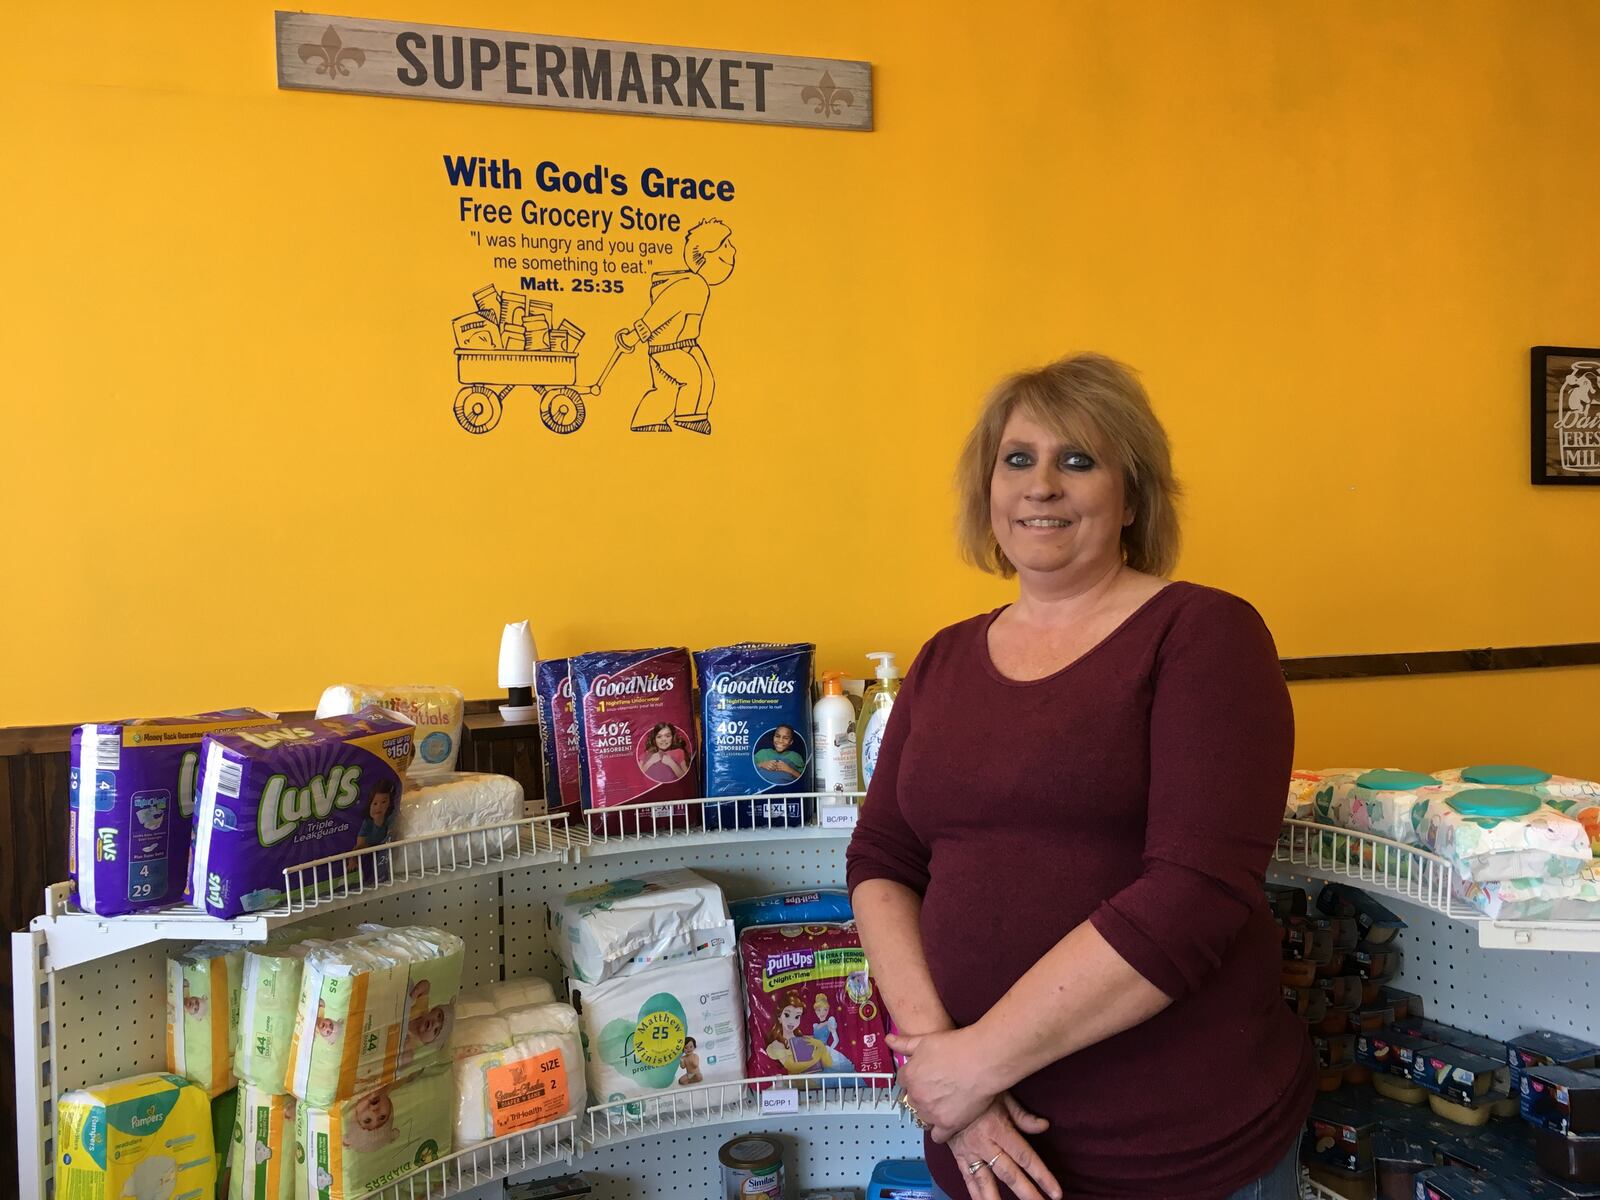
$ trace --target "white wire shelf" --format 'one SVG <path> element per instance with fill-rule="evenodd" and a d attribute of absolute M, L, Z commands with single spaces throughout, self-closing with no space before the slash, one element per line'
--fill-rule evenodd
<path fill-rule="evenodd" d="M 675 847 L 724 845 L 754 839 L 787 839 L 848 838 L 857 823 L 863 793 L 813 792 L 722 798 L 699 798 L 663 803 L 646 803 L 592 810 L 575 819 L 569 833 L 584 857 L 633 852 L 669 844 Z"/>
<path fill-rule="evenodd" d="M 586 1117 L 582 1140 L 586 1147 L 597 1148 L 683 1129 L 768 1118 L 871 1115 L 904 1121 L 904 1112 L 896 1103 L 893 1074 L 842 1074 L 806 1078 L 788 1076 L 755 1078 L 676 1089 L 663 1095 L 590 1107 Z"/>
<path fill-rule="evenodd" d="M 590 1151 L 681 1130 L 763 1119 L 838 1117 L 872 1117 L 904 1123 L 904 1111 L 896 1104 L 894 1077 L 889 1074 L 842 1074 L 809 1079 L 786 1077 L 749 1078 L 675 1089 L 661 1095 L 593 1106 L 580 1118 L 568 1118 L 457 1151 L 362 1196 L 360 1200 L 442 1200 L 495 1181 L 559 1164 L 572 1165 Z"/>
<path fill-rule="evenodd" d="M 30 927 L 45 934 L 53 968 L 65 969 L 163 940 L 204 941 L 263 941 L 277 928 L 354 905 L 431 886 L 581 857 L 627 854 L 669 845 L 676 848 L 790 840 L 847 839 L 856 825 L 861 793 L 809 793 L 778 796 L 691 799 L 664 804 L 640 804 L 593 811 L 571 820 L 563 813 L 415 838 L 315 860 L 284 870 L 283 900 L 270 910 L 220 919 L 190 904 L 108 918 L 85 912 L 69 903 L 70 884 L 55 884 L 46 890 L 44 912 Z"/>
<path fill-rule="evenodd" d="M 1348 882 L 1380 895 L 1420 907 L 1475 927 L 1480 945 L 1486 948 L 1600 953 L 1600 921 L 1499 920 L 1490 918 L 1457 896 L 1455 867 L 1447 859 L 1422 849 L 1367 833 L 1301 820 L 1285 820 L 1274 855 L 1275 863 L 1304 874 L 1332 881 Z"/>
<path fill-rule="evenodd" d="M 33 919 L 30 928 L 45 934 L 53 969 L 64 969 L 162 940 L 261 941 L 278 928 L 355 904 L 425 888 L 447 877 L 452 881 L 569 859 L 574 851 L 565 814 L 532 818 L 395 842 L 301 864 L 284 871 L 283 901 L 271 909 L 223 919 L 187 905 L 105 918 L 70 905 L 70 884 L 57 883 L 46 890 L 44 915 Z"/>
<path fill-rule="evenodd" d="M 360 1200 L 443 1200 L 496 1181 L 549 1166 L 572 1163 L 579 1152 L 579 1117 L 569 1118 L 509 1134 L 455 1152 L 423 1166 L 378 1189 L 364 1193 Z"/>

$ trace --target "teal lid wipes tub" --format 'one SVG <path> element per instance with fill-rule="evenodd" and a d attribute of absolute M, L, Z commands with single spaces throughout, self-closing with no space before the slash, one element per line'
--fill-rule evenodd
<path fill-rule="evenodd" d="M 1358 787 L 1375 791 L 1413 790 L 1424 787 L 1438 786 L 1439 780 L 1430 775 L 1402 770 L 1381 769 L 1366 772 L 1359 776 L 1356 782 Z"/>
<path fill-rule="evenodd" d="M 1533 786 L 1547 782 L 1552 778 L 1551 774 L 1534 768 L 1517 765 L 1479 765 L 1466 768 L 1460 774 L 1464 782 L 1492 787 Z"/>
<path fill-rule="evenodd" d="M 1526 793 L 1503 788 L 1475 788 L 1463 791 L 1449 798 L 1447 802 L 1451 808 L 1467 817 L 1493 819 L 1510 819 L 1535 813 L 1540 807 L 1539 801 Z"/>

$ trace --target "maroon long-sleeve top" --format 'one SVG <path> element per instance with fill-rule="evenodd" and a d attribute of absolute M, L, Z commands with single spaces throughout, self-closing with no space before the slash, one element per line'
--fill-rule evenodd
<path fill-rule="evenodd" d="M 1279 935 L 1263 898 L 1263 875 L 1280 827 L 1293 743 L 1292 712 L 1271 635 L 1251 605 L 1215 589 L 1177 582 L 1163 589 L 1092 650 L 1056 674 L 1028 683 L 1006 679 L 994 666 L 986 640 L 995 612 L 947 628 L 925 645 L 899 692 L 848 861 L 849 888 L 871 879 L 895 880 L 922 896 L 922 945 L 940 998 L 959 1027 L 975 1023 L 1064 936 L 1086 919 L 1133 968 L 1174 1000 L 1167 1009 L 1141 1025 L 1057 1061 L 1013 1087 L 1019 1101 L 1052 1122 L 1035 1144 L 1072 1199 L 1221 1200 L 1276 1167 L 1304 1122 L 1315 1086 L 1315 1065 L 1305 1030 L 1281 998 Z M 926 1149 L 937 1182 L 953 1197 L 966 1195 L 961 1168 L 930 1139 Z"/>

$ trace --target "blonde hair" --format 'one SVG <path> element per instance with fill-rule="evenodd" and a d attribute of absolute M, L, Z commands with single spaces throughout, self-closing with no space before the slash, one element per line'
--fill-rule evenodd
<path fill-rule="evenodd" d="M 1065 440 L 1091 450 L 1122 470 L 1127 503 L 1134 517 L 1122 534 L 1123 558 L 1130 568 L 1153 575 L 1166 576 L 1175 566 L 1181 539 L 1176 504 L 1181 491 L 1173 473 L 1168 439 L 1134 370 L 1101 354 L 1082 353 L 1006 378 L 989 395 L 960 455 L 957 472 L 959 543 L 963 559 L 983 570 L 1009 578 L 1016 570 L 998 546 L 990 518 L 990 487 L 1004 427 L 1014 413 L 1022 412 Z"/>

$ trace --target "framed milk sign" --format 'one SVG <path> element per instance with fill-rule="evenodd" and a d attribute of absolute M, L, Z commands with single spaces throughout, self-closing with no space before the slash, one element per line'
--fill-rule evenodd
<path fill-rule="evenodd" d="M 1541 346 L 1531 349 L 1531 478 L 1536 485 L 1600 485 L 1600 348 Z"/>

